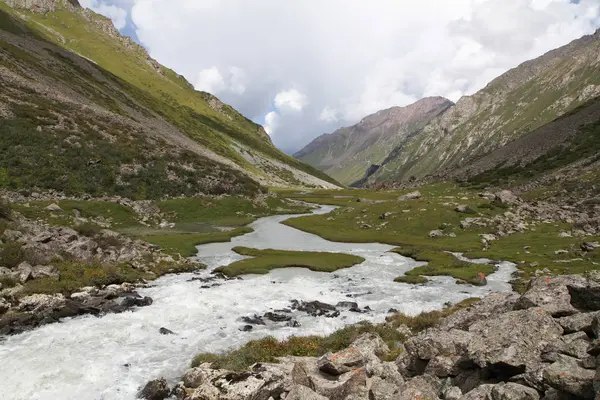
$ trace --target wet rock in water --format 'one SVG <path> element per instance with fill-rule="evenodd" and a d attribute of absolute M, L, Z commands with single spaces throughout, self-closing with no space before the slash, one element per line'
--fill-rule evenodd
<path fill-rule="evenodd" d="M 167 382 L 164 378 L 154 380 L 150 381 L 145 385 L 143 389 L 139 391 L 137 397 L 141 399 L 148 400 L 163 400 L 169 397 L 170 393 L 170 389 Z"/>
<path fill-rule="evenodd" d="M 472 283 L 475 286 L 483 286 L 487 285 L 487 280 L 485 274 L 484 274 L 481 272 L 479 272 L 476 277 Z"/>
<path fill-rule="evenodd" d="M 263 319 L 259 316 L 255 314 L 254 316 L 250 317 L 246 316 L 242 317 L 242 321 L 252 325 L 266 325 Z"/>
<path fill-rule="evenodd" d="M 121 305 L 122 306 L 126 308 L 129 308 L 135 306 L 139 307 L 143 307 L 151 305 L 153 301 L 152 298 L 148 297 L 149 296 L 141 297 L 137 297 L 127 296 L 122 300 Z"/>
<path fill-rule="evenodd" d="M 253 326 L 251 325 L 244 325 L 243 327 L 239 329 L 240 331 L 244 332 L 248 332 L 252 330 L 253 328 Z"/>
<path fill-rule="evenodd" d="M 263 318 L 267 319 L 274 322 L 286 322 L 291 320 L 293 318 L 289 315 L 278 314 L 272 312 L 268 312 L 264 314 Z"/>
<path fill-rule="evenodd" d="M 292 320 L 286 323 L 287 328 L 288 327 L 299 327 L 302 325 L 296 320 Z"/>
<path fill-rule="evenodd" d="M 388 313 L 396 313 L 400 312 L 398 310 L 394 308 L 390 308 L 389 310 L 388 308 Z"/>
<path fill-rule="evenodd" d="M 325 303 L 319 301 L 303 302 L 305 301 L 292 300 L 291 305 L 291 309 L 305 312 L 314 317 L 321 316 L 332 317 L 336 317 L 340 315 L 335 306 Z"/>
<path fill-rule="evenodd" d="M 162 335 L 173 335 L 176 334 L 172 331 L 164 327 L 162 327 L 159 329 L 159 333 Z"/>
<path fill-rule="evenodd" d="M 338 302 L 335 307 L 346 308 L 351 312 L 361 313 L 362 312 L 356 302 L 342 301 L 343 302 Z"/>

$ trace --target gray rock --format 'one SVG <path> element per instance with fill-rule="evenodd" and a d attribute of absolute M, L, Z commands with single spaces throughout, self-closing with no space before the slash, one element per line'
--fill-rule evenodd
<path fill-rule="evenodd" d="M 441 230 L 432 230 L 431 232 L 430 230 L 429 237 L 432 238 L 441 237 L 445 236 L 444 232 Z"/>
<path fill-rule="evenodd" d="M 138 398 L 148 400 L 163 400 L 170 396 L 170 389 L 167 382 L 164 378 L 154 380 L 150 381 L 138 392 Z"/>
<path fill-rule="evenodd" d="M 57 212 L 63 211 L 62 210 L 62 208 L 58 205 L 55 203 L 53 203 L 44 208 L 48 211 Z"/>
<path fill-rule="evenodd" d="M 327 398 L 316 393 L 307 387 L 300 385 L 294 385 L 286 396 L 284 400 L 327 400 Z"/>
<path fill-rule="evenodd" d="M 23 233 L 19 231 L 15 230 L 7 229 L 3 232 L 2 236 L 9 242 L 13 242 L 17 241 L 23 237 Z"/>
<path fill-rule="evenodd" d="M 600 312 L 593 312 L 591 313 L 581 313 L 565 317 L 558 318 L 557 321 L 561 326 L 564 330 L 565 333 L 571 333 L 581 331 L 592 333 L 592 322 L 595 317 L 600 315 Z"/>
<path fill-rule="evenodd" d="M 15 273 L 15 277 L 19 282 L 24 283 L 32 279 L 33 268 L 32 267 L 28 262 L 21 262 L 17 267 Z"/>
<path fill-rule="evenodd" d="M 402 201 L 408 200 L 419 199 L 422 197 L 421 193 L 418 191 L 413 191 L 415 192 L 411 192 L 404 195 L 399 196 L 397 200 Z"/>
<path fill-rule="evenodd" d="M 399 386 L 403 384 L 404 380 L 397 367 L 394 362 L 371 362 L 367 365 L 366 370 L 367 376 L 372 378 L 377 377 L 389 382 L 391 382 L 396 385 Z"/>
<path fill-rule="evenodd" d="M 452 386 L 448 388 L 442 393 L 442 398 L 445 400 L 459 400 L 461 399 L 463 395 L 462 391 L 458 387 L 454 386 Z"/>
<path fill-rule="evenodd" d="M 369 395 L 369 400 L 394 400 L 398 398 L 400 394 L 400 386 L 394 382 L 383 379 L 376 376 L 371 379 L 371 384 L 368 395 Z"/>
<path fill-rule="evenodd" d="M 453 329 L 449 331 L 445 331 L 437 329 L 430 329 L 415 337 L 410 338 L 405 344 L 407 354 L 422 360 L 430 360 L 437 356 L 454 356 L 467 353 L 468 344 L 472 338 L 470 333 L 465 331 Z"/>
<path fill-rule="evenodd" d="M 475 214 L 475 211 L 471 209 L 468 205 L 460 205 L 455 208 L 456 213 L 457 212 L 462 213 Z"/>
<path fill-rule="evenodd" d="M 401 386 L 400 396 L 397 397 L 398 400 L 430 399 L 438 399 L 441 391 L 442 385 L 441 381 L 435 377 L 428 375 L 422 375 L 413 378 L 405 383 Z"/>
<path fill-rule="evenodd" d="M 347 348 L 336 353 L 327 353 L 318 360 L 317 365 L 321 371 L 334 376 L 340 375 L 353 370 L 359 367 L 364 366 L 371 361 L 378 361 L 378 354 L 383 354 L 389 352 L 389 349 L 385 343 L 379 336 L 372 334 L 363 334 Z"/>
<path fill-rule="evenodd" d="M 490 384 L 483 384 L 465 394 L 460 400 L 492 400 L 491 395 L 494 385 Z"/>
<path fill-rule="evenodd" d="M 458 356 L 437 356 L 430 360 L 424 372 L 428 374 L 436 376 L 440 378 L 444 378 L 450 376 L 454 376 L 458 375 L 460 371 L 459 364 L 462 358 Z"/>
<path fill-rule="evenodd" d="M 482 299 L 468 308 L 457 312 L 445 318 L 439 323 L 439 327 L 446 330 L 455 329 L 468 330 L 471 325 L 475 322 L 510 311 L 511 311 L 519 296 L 514 293 L 491 293 Z"/>
<path fill-rule="evenodd" d="M 571 304 L 575 307 L 579 309 L 592 311 L 596 311 L 600 310 L 600 286 L 596 285 L 590 286 L 573 286 L 571 285 L 567 286 L 571 299 Z"/>
<path fill-rule="evenodd" d="M 4 314 L 5 313 L 9 310 L 11 305 L 2 297 L 0 297 L 0 315 Z"/>
<path fill-rule="evenodd" d="M 584 399 L 594 399 L 594 394 L 593 383 L 595 372 L 591 370 L 585 369 L 579 366 L 576 359 L 562 355 L 558 360 L 545 369 L 543 375 L 545 383 L 558 390 L 564 392 L 577 396 Z"/>
<path fill-rule="evenodd" d="M 547 344 L 560 338 L 563 330 L 548 313 L 539 309 L 527 309 L 529 310 L 512 311 L 489 319 L 476 322 L 469 328 L 472 338 L 468 345 L 469 358 L 482 368 L 496 364 L 516 369 L 521 368 L 538 360 L 542 351 Z"/>
<path fill-rule="evenodd" d="M 514 205 L 518 203 L 520 203 L 520 199 L 512 192 L 508 190 L 503 190 L 498 192 L 497 192 L 494 197 L 494 202 L 503 205 Z"/>
<path fill-rule="evenodd" d="M 50 277 L 58 278 L 59 276 L 58 270 L 53 266 L 50 265 L 46 266 L 38 265 L 32 268 L 32 273 L 31 275 L 33 279 L 37 279 L 41 278 Z"/>
<path fill-rule="evenodd" d="M 530 280 L 530 287 L 525 294 L 520 297 L 516 303 L 514 309 L 520 309 L 539 308 L 549 313 L 555 317 L 559 317 L 571 315 L 578 313 L 577 309 L 571 305 L 571 296 L 567 287 L 567 281 L 561 277 L 537 277 Z"/>
<path fill-rule="evenodd" d="M 491 395 L 491 400 L 539 400 L 539 395 L 537 391 L 529 387 L 514 383 L 501 383 L 496 385 L 492 388 Z"/>

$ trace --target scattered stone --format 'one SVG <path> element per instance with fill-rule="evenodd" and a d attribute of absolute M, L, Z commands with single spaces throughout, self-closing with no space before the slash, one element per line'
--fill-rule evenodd
<path fill-rule="evenodd" d="M 53 204 L 48 205 L 45 209 L 52 212 L 58 212 L 63 211 L 61 207 L 55 203 L 51 203 Z"/>
<path fill-rule="evenodd" d="M 159 329 L 159 333 L 162 335 L 173 335 L 176 334 L 172 331 L 164 327 L 162 327 Z"/>
<path fill-rule="evenodd" d="M 398 197 L 397 201 L 403 201 L 407 200 L 420 199 L 422 196 L 420 192 L 418 191 L 414 191 Z"/>
<path fill-rule="evenodd" d="M 170 389 L 167 382 L 164 378 L 154 380 L 150 381 L 145 385 L 143 389 L 138 392 L 138 398 L 146 400 L 163 400 L 168 398 L 170 394 Z"/>
<path fill-rule="evenodd" d="M 252 325 L 266 325 L 262 317 L 259 316 L 255 314 L 255 315 L 250 317 L 246 316 L 242 317 L 242 321 Z"/>
<path fill-rule="evenodd" d="M 248 332 L 252 330 L 253 328 L 253 326 L 251 325 L 244 325 L 243 327 L 239 329 L 240 331 L 244 332 Z"/>
<path fill-rule="evenodd" d="M 455 208 L 455 211 L 459 213 L 474 214 L 476 213 L 470 206 L 466 205 L 460 205 Z"/>
<path fill-rule="evenodd" d="M 581 246 L 582 251 L 591 252 L 597 249 L 598 248 L 600 248 L 600 243 L 596 242 L 584 242 Z"/>
<path fill-rule="evenodd" d="M 441 237 L 445 236 L 444 232 L 441 230 L 432 230 L 431 232 L 430 230 L 429 237 L 432 238 Z"/>
<path fill-rule="evenodd" d="M 503 190 L 495 194 L 493 202 L 494 202 L 501 205 L 505 205 L 509 206 L 514 205 L 520 202 L 520 199 L 512 192 L 508 190 Z"/>

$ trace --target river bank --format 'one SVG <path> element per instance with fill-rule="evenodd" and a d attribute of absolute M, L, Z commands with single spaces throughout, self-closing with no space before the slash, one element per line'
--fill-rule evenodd
<path fill-rule="evenodd" d="M 250 225 L 254 232 L 234 238 L 231 242 L 200 245 L 198 261 L 207 265 L 207 269 L 193 274 L 168 275 L 158 279 L 148 287 L 138 289 L 140 295 L 151 297 L 154 304 L 131 312 L 107 315 L 101 318 L 89 316 L 67 319 L 63 323 L 47 325 L 30 332 L 7 338 L 0 346 L 0 355 L 7 367 L 2 374 L 8 393 L 16 393 L 15 399 L 73 398 L 94 400 L 99 395 L 106 399 L 134 398 L 138 390 L 149 378 L 163 376 L 173 381 L 184 372 L 195 352 L 221 352 L 239 347 L 251 340 L 270 335 L 280 338 L 296 335 L 326 335 L 348 325 L 362 321 L 383 322 L 391 307 L 410 314 L 442 308 L 446 302 L 455 303 L 469 297 L 480 297 L 491 291 L 511 291 L 508 282 L 512 270 L 502 268 L 490 277 L 486 287 L 457 286 L 452 278 L 435 277 L 426 285 L 414 287 L 393 282 L 394 278 L 418 264 L 390 251 L 393 245 L 334 243 L 279 223 L 293 215 L 263 217 Z M 264 275 L 245 276 L 240 279 L 214 279 L 213 269 L 244 257 L 231 250 L 236 246 L 307 251 L 338 251 L 363 257 L 366 261 L 359 265 L 332 273 L 314 272 L 296 268 L 279 269 Z M 287 326 L 285 322 L 271 322 L 255 326 L 248 332 L 239 331 L 247 324 L 243 319 L 290 307 L 292 301 L 319 301 L 334 305 L 341 301 L 354 301 L 363 310 L 368 306 L 370 311 L 357 313 L 343 308 L 337 317 L 312 316 L 304 312 L 294 312 L 293 317 L 300 326 Z M 174 335 L 161 335 L 160 327 L 173 331 Z M 332 207 L 321 207 L 316 213 L 329 213 Z"/>

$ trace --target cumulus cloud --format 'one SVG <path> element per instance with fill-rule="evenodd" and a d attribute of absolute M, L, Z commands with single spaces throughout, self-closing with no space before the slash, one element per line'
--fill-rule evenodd
<path fill-rule="evenodd" d="M 227 91 L 241 96 L 246 90 L 246 76 L 244 70 L 240 68 L 231 66 L 226 69 L 224 76 L 217 66 L 212 66 L 212 67 L 201 70 L 198 74 L 195 85 L 194 85 L 197 90 L 205 91 L 214 94 L 218 94 Z"/>
<path fill-rule="evenodd" d="M 383 108 L 410 103 L 424 96 L 439 95 L 455 100 L 464 95 L 474 93 L 495 77 L 518 64 L 594 31 L 600 24 L 600 0 L 454 0 L 450 1 L 430 0 L 333 0 L 284 2 L 279 0 L 85 0 L 104 4 L 127 2 L 139 39 L 159 61 L 183 74 L 193 83 L 199 84 L 199 71 L 216 69 L 223 81 L 215 80 L 219 97 L 252 118 L 273 114 L 270 129 L 275 132 L 274 143 L 286 150 L 295 150 L 322 133 L 356 122 L 368 114 Z"/>
<path fill-rule="evenodd" d="M 264 125 L 263 125 L 266 132 L 269 136 L 272 136 L 276 128 L 277 128 L 280 116 L 279 115 L 276 111 L 271 111 L 265 115 L 264 121 Z"/>
<path fill-rule="evenodd" d="M 127 10 L 119 6 L 100 0 L 79 0 L 82 7 L 88 8 L 111 19 L 116 29 L 121 29 L 125 27 L 127 23 L 127 18 L 128 14 Z M 129 3 L 124 3 L 125 5 Z"/>
<path fill-rule="evenodd" d="M 290 89 L 279 92 L 274 99 L 274 103 L 275 107 L 283 112 L 301 112 L 308 103 L 307 97 L 302 93 L 295 89 Z"/>

